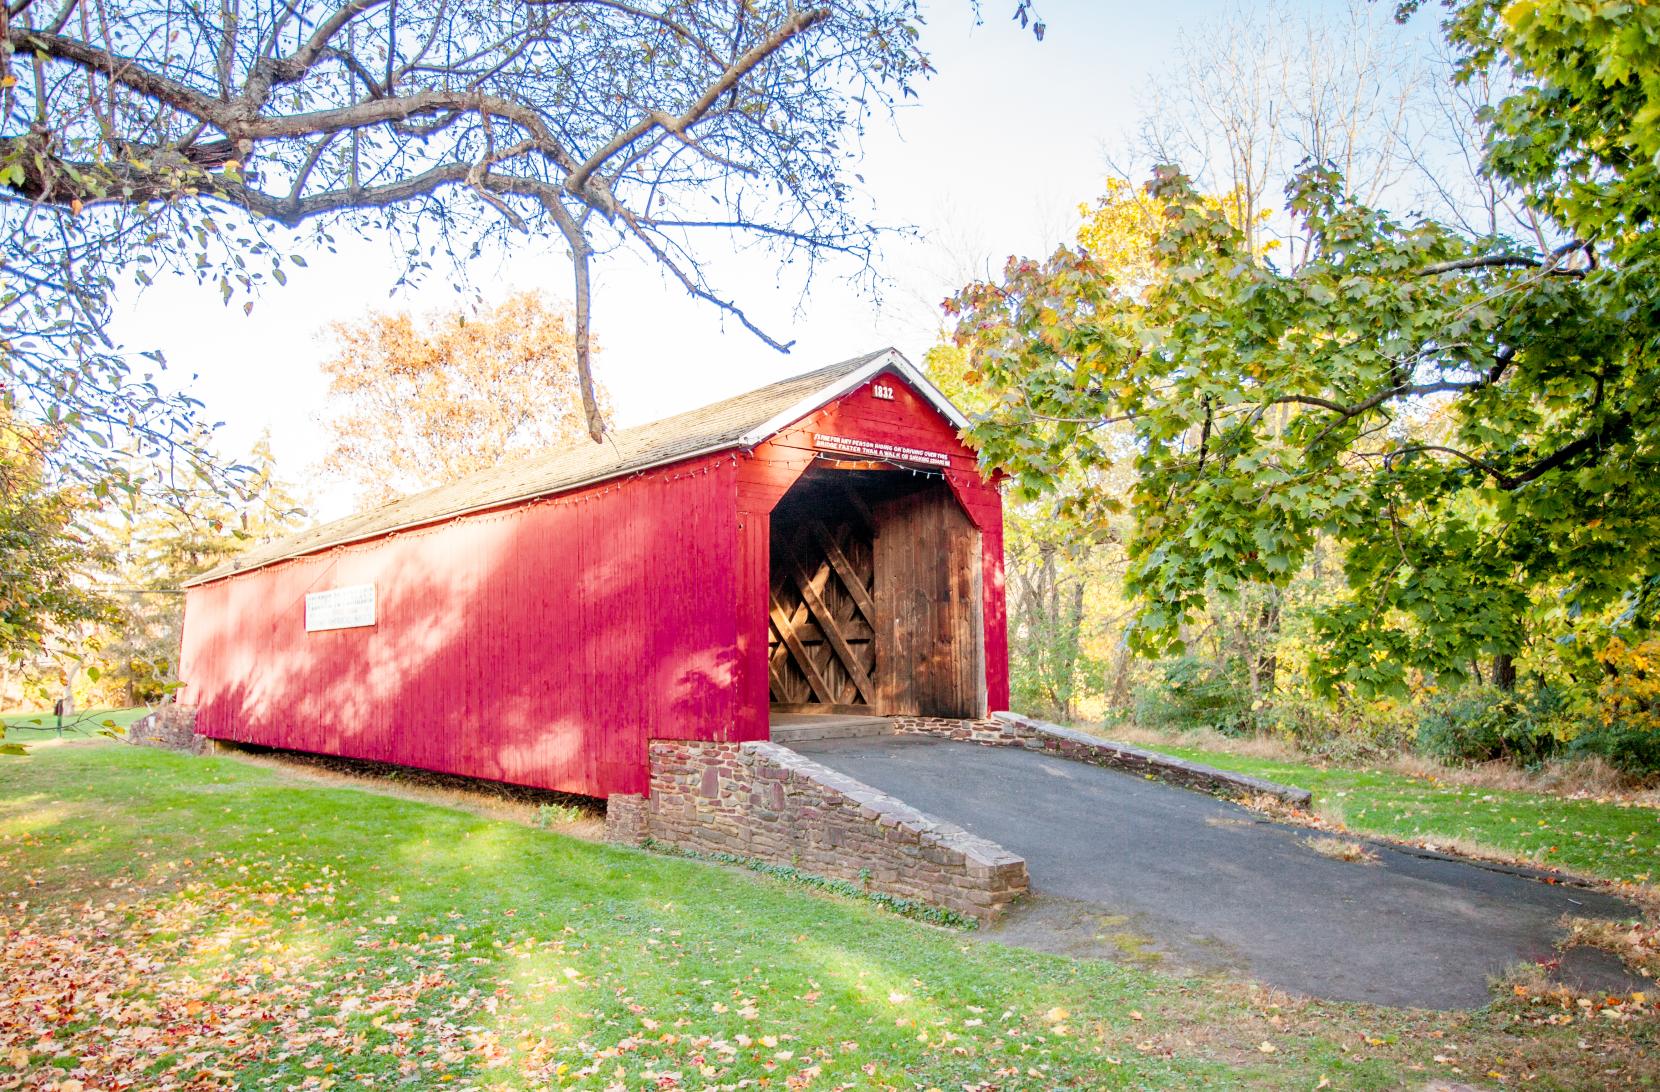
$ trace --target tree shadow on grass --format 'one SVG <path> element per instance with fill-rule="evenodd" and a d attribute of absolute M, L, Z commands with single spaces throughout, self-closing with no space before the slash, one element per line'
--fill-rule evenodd
<path fill-rule="evenodd" d="M 14 799 L 59 800 L 74 813 L 46 815 L 29 838 L 0 842 L 5 868 L 40 869 L 65 881 L 52 899 L 69 905 L 32 949 L 6 943 L 7 971 L 75 1009 L 54 1033 L 90 1079 L 121 1065 L 157 1084 L 165 1072 L 223 1071 L 225 1086 L 371 1076 L 387 1084 L 500 1083 L 508 1087 L 642 1085 L 679 1072 L 684 1087 L 768 1078 L 774 1085 L 944 1087 L 991 1082 L 1002 1088 L 1313 1084 L 1343 1043 L 1388 1036 L 1396 1043 L 1334 1073 L 1377 1084 L 1396 1084 L 1440 1046 L 1427 1031 L 1472 1026 L 1469 1021 L 1353 1006 L 1301 1006 L 1132 970 L 986 946 L 961 933 L 902 921 L 859 902 L 806 895 L 752 874 L 569 839 L 431 806 L 343 789 L 296 789 L 265 771 L 221 759 L 191 759 L 115 747 L 42 759 Z M 43 959 L 64 958 L 86 973 L 73 981 L 37 974 Z M 89 865 L 131 880 L 122 887 L 86 882 Z M 1573 1037 L 1612 1030 L 1550 1029 L 1571 1061 Z M 1231 1029 L 1224 1042 L 1194 1030 L 1217 1021 Z M 38 903 L 21 920 L 46 926 Z M 1255 1043 L 1272 1040 L 1274 1056 L 1256 1055 Z"/>
<path fill-rule="evenodd" d="M 57 923 L 55 954 L 105 952 L 80 959 L 92 980 L 121 998 L 108 1012 L 77 1010 L 86 1080 L 139 1065 L 152 1080 L 202 1051 L 246 1084 L 268 1077 L 303 1080 L 323 1057 L 338 1081 L 362 1073 L 426 1082 L 451 1077 L 534 1085 L 560 1068 L 575 1081 L 645 1081 L 652 1073 L 713 1071 L 717 1080 L 787 1078 L 811 1070 L 863 1083 L 867 1062 L 895 1081 L 935 1065 L 914 1030 L 893 1026 L 890 1006 L 848 993 L 829 1006 L 802 999 L 826 988 L 827 975 L 790 938 L 812 934 L 852 950 L 877 938 L 873 959 L 884 982 L 924 976 L 957 936 L 886 919 L 866 907 L 809 898 L 754 877 L 623 849 L 600 847 L 406 802 L 341 790 L 299 793 L 216 759 L 154 763 L 142 754 L 153 799 L 118 777 L 79 791 L 80 802 L 118 821 L 94 829 L 67 814 L 43 817 L 38 834 L 51 869 L 72 858 L 98 858 L 135 877 L 146 869 L 131 850 L 146 841 L 139 815 L 169 824 L 148 839 L 150 854 L 198 848 L 189 830 L 208 833 L 212 848 L 191 859 L 170 889 L 82 887 L 79 910 Z M 227 792 L 202 795 L 181 783 L 197 772 L 229 780 Z M 975 974 L 988 995 L 1007 991 L 989 968 Z M 134 1026 L 165 1029 L 133 1037 Z"/>

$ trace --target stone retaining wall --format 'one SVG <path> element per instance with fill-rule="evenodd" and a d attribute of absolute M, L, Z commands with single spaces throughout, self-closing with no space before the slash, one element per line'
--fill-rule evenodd
<path fill-rule="evenodd" d="M 655 740 L 650 743 L 651 796 L 612 796 L 607 803 L 607 835 L 620 842 L 655 841 L 700 852 L 718 852 L 796 867 L 806 872 L 860 884 L 871 890 L 939 907 L 984 921 L 992 920 L 1029 888 L 1025 861 L 999 846 L 925 814 L 854 779 L 838 773 L 780 745 L 764 742 L 722 743 Z"/>
<path fill-rule="evenodd" d="M 892 717 L 896 731 L 940 736 L 951 740 L 998 746 L 1018 746 L 1100 766 L 1141 774 L 1204 792 L 1232 798 L 1268 795 L 1294 807 L 1307 808 L 1312 800 L 1310 791 L 1195 763 L 1172 756 L 1113 741 L 1013 713 L 1000 712 L 981 720 L 953 720 L 941 718 Z"/>
<path fill-rule="evenodd" d="M 1018 738 L 1011 734 L 1002 722 L 994 717 L 981 719 L 960 719 L 913 716 L 895 716 L 889 718 L 896 732 L 910 734 L 932 735 L 960 742 L 973 742 L 991 745 L 1011 745 L 1019 742 Z"/>
<path fill-rule="evenodd" d="M 212 752 L 216 745 L 214 740 L 197 734 L 194 730 L 196 708 L 167 704 L 130 725 L 127 731 L 127 741 L 138 744 L 176 750 L 198 755 Z"/>

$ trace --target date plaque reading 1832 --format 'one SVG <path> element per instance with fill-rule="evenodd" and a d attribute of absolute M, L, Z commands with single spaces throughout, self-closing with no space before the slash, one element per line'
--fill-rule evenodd
<path fill-rule="evenodd" d="M 372 626 L 376 624 L 376 589 L 374 584 L 343 587 L 307 594 L 305 600 L 305 629 L 309 632 Z"/>

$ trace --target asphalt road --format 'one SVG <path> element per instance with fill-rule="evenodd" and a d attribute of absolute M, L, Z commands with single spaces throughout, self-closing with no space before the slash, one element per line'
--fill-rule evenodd
<path fill-rule="evenodd" d="M 1600 893 L 1540 882 L 1525 875 L 1373 845 L 1378 859 L 1368 864 L 1333 859 L 1308 848 L 1309 830 L 1271 823 L 1234 804 L 1144 778 L 1035 753 L 909 736 L 802 742 L 792 749 L 1025 856 L 1036 896 L 986 938 L 1071 954 L 1135 959 L 1251 977 L 1294 993 L 1323 998 L 1431 1008 L 1478 1007 L 1490 1001 L 1490 981 L 1518 962 L 1550 959 L 1563 914 L 1620 918 L 1636 914 L 1630 905 Z M 1587 951 L 1564 966 L 1589 986 L 1619 990 L 1628 981 L 1617 967 Z"/>

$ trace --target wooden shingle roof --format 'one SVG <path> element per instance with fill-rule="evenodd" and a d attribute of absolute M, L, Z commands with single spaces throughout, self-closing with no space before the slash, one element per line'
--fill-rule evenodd
<path fill-rule="evenodd" d="M 599 445 L 585 437 L 320 526 L 248 551 L 185 583 L 189 586 L 210 582 L 280 561 L 470 513 L 571 490 L 687 458 L 731 448 L 749 448 L 886 369 L 902 376 L 960 428 L 967 424 L 959 411 L 897 351 L 890 348 L 856 357 L 675 416 L 607 434 Z"/>

